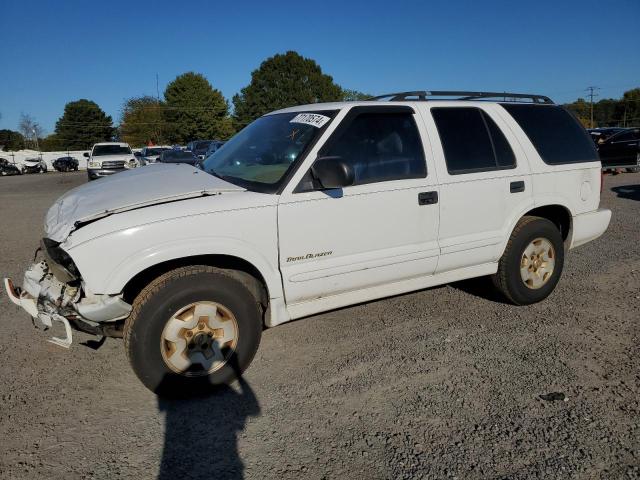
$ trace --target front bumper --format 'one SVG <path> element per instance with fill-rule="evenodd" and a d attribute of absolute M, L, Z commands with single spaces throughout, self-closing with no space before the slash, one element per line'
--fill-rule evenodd
<path fill-rule="evenodd" d="M 32 317 L 34 325 L 48 330 L 54 323 L 63 324 L 65 331 L 65 338 L 53 337 L 48 341 L 67 348 L 72 344 L 72 329 L 100 336 L 122 337 L 122 321 L 130 314 L 131 306 L 122 300 L 121 296 L 105 295 L 88 295 L 83 290 L 78 280 L 67 283 L 62 282 L 53 274 L 46 261 L 32 264 L 25 273 L 22 287 L 16 287 L 10 278 L 4 278 L 5 289 L 11 301 L 22 308 Z"/>
<path fill-rule="evenodd" d="M 125 167 L 120 169 L 87 169 L 89 179 L 92 180 L 102 177 L 107 176 L 127 170 Z"/>

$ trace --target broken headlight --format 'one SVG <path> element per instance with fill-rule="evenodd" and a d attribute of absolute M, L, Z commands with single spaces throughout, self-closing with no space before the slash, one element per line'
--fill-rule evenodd
<path fill-rule="evenodd" d="M 59 245 L 59 243 L 47 238 L 43 238 L 41 242 L 42 249 L 46 262 L 54 276 L 60 281 L 64 283 L 68 283 L 81 277 L 80 274 L 76 266 L 71 258 Z"/>

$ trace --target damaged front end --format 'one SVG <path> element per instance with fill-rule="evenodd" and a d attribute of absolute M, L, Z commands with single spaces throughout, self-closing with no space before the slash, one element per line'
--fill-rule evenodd
<path fill-rule="evenodd" d="M 82 279 L 71 257 L 55 242 L 49 239 L 43 239 L 40 250 L 45 258 L 41 262 L 32 264 L 25 273 L 22 287 L 16 287 L 8 277 L 4 279 L 5 289 L 12 302 L 20 306 L 31 315 L 35 326 L 46 330 L 52 327 L 55 321 L 62 324 L 65 330 L 65 338 L 53 337 L 48 341 L 68 349 L 72 342 L 72 329 L 104 337 L 122 337 L 124 320 L 129 314 L 132 307 L 122 299 L 121 295 L 100 295 L 89 292 L 83 285 Z"/>

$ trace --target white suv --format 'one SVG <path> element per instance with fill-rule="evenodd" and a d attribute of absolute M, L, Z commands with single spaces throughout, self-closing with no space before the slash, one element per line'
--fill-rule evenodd
<path fill-rule="evenodd" d="M 94 145 L 90 153 L 84 153 L 84 157 L 88 157 L 87 171 L 89 180 L 93 180 L 97 178 L 114 174 L 127 169 L 131 169 L 140 166 L 133 153 L 130 147 L 127 143 L 111 142 L 103 142 Z"/>
<path fill-rule="evenodd" d="M 599 208 L 601 184 L 600 164 L 592 140 L 570 113 L 540 95 L 469 92 L 406 92 L 366 101 L 306 105 L 277 111 L 257 119 L 206 160 L 200 169 L 183 164 L 162 164 L 153 169 L 138 169 L 68 192 L 51 207 L 45 219 L 44 261 L 27 269 L 22 289 L 5 280 L 10 298 L 46 326 L 57 320 L 67 328 L 66 337 L 52 340 L 68 347 L 72 328 L 103 336 L 122 337 L 134 372 L 149 389 L 162 394 L 204 389 L 231 381 L 249 366 L 259 345 L 262 329 L 323 311 L 473 277 L 489 276 L 508 301 L 522 306 L 543 300 L 552 292 L 561 275 L 566 251 L 599 237 L 608 227 L 611 211 Z"/>

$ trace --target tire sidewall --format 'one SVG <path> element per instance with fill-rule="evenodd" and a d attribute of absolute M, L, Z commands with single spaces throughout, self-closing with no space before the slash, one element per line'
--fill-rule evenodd
<path fill-rule="evenodd" d="M 549 296 L 556 286 L 562 273 L 564 261 L 564 247 L 562 237 L 556 226 L 547 219 L 539 218 L 530 222 L 521 229 L 514 239 L 510 250 L 507 254 L 507 273 L 507 285 L 511 297 L 517 304 L 524 305 L 538 302 Z M 554 269 L 552 276 L 543 286 L 537 289 L 531 289 L 524 284 L 520 272 L 520 266 L 522 255 L 527 246 L 537 238 L 544 238 L 551 242 L 556 254 Z"/>
<path fill-rule="evenodd" d="M 234 381 L 250 364 L 257 350 L 260 340 L 262 327 L 256 301 L 249 291 L 236 279 L 217 273 L 202 272 L 173 278 L 163 285 L 141 305 L 136 321 L 131 327 L 128 352 L 132 367 L 142 382 L 152 391 L 162 394 L 176 394 L 202 391 Z M 189 377 L 175 373 L 166 365 L 161 352 L 161 334 L 171 316 L 186 306 L 199 301 L 211 301 L 219 303 L 229 309 L 235 316 L 238 328 L 238 338 L 236 350 L 224 366 L 207 376 L 197 377 Z"/>

